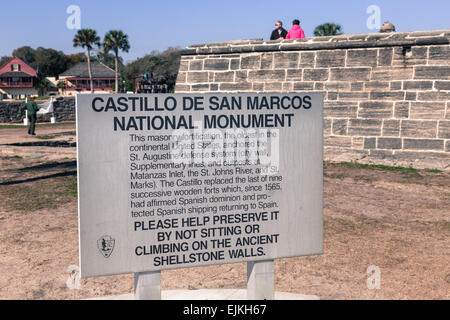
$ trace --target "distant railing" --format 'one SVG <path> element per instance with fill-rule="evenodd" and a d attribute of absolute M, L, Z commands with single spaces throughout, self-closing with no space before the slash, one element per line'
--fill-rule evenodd
<path fill-rule="evenodd" d="M 21 82 L 0 82 L 0 87 L 13 88 L 31 88 L 33 87 L 33 83 L 31 82 L 27 83 Z"/>
<path fill-rule="evenodd" d="M 66 89 L 67 90 L 90 90 L 90 85 L 74 85 L 76 86 L 71 86 Z M 104 85 L 94 85 L 94 89 L 101 90 L 112 90 L 111 87 L 112 86 Z"/>

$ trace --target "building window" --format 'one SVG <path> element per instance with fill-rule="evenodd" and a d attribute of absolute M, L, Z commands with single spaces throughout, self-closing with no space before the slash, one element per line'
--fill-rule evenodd
<path fill-rule="evenodd" d="M 20 71 L 21 69 L 20 64 L 11 64 L 11 71 Z"/>

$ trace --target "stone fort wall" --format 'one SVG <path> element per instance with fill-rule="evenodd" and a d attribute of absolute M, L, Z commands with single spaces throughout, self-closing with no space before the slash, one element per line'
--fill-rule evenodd
<path fill-rule="evenodd" d="M 306 92 L 315 91 L 324 92 L 324 159 L 336 161 L 351 161 L 450 170 L 450 30 L 439 31 L 348 35 L 277 41 L 247 40 L 189 46 L 183 50 L 175 92 Z"/>
<path fill-rule="evenodd" d="M 24 101 L 0 101 L 0 123 L 22 123 L 25 116 L 25 112 L 23 109 Z M 57 122 L 66 121 L 75 121 L 75 97 L 63 97 L 65 98 L 60 98 L 54 101 L 54 114 Z M 37 118 L 38 122 L 50 122 L 52 114 L 38 114 Z M 36 101 L 38 104 L 42 101 Z"/>

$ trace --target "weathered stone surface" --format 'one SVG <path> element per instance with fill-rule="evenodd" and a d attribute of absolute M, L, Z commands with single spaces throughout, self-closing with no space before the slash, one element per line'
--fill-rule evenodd
<path fill-rule="evenodd" d="M 404 100 L 405 96 L 405 92 L 401 91 L 374 91 L 370 93 L 370 99 L 373 100 L 384 100 L 393 101 Z"/>
<path fill-rule="evenodd" d="M 359 107 L 358 114 L 358 118 L 373 118 L 380 119 L 391 118 L 393 114 L 393 102 L 371 101 L 361 102 Z"/>
<path fill-rule="evenodd" d="M 266 82 L 265 85 L 264 90 L 267 91 L 281 91 L 282 89 L 282 83 L 280 82 Z"/>
<path fill-rule="evenodd" d="M 264 91 L 264 83 L 258 82 L 254 82 L 253 85 L 253 91 Z"/>
<path fill-rule="evenodd" d="M 324 159 L 325 161 L 329 160 L 334 161 L 354 162 L 358 162 L 363 159 L 365 159 L 368 155 L 368 150 L 361 150 L 341 147 L 325 146 L 324 149 Z"/>
<path fill-rule="evenodd" d="M 179 83 L 185 83 L 187 79 L 187 73 L 185 72 L 178 72 L 177 78 L 176 82 Z"/>
<path fill-rule="evenodd" d="M 450 92 L 440 91 L 428 91 L 426 92 L 418 92 L 418 97 L 416 98 L 420 101 L 446 101 L 450 100 Z"/>
<path fill-rule="evenodd" d="M 370 72 L 372 70 L 369 68 L 335 68 L 331 69 L 331 75 L 330 80 L 333 81 L 354 81 L 356 80 L 361 81 L 365 81 L 369 80 L 370 76 Z"/>
<path fill-rule="evenodd" d="M 364 138 L 362 137 L 354 137 L 356 136 L 352 137 L 352 148 L 357 149 L 364 149 Z"/>
<path fill-rule="evenodd" d="M 351 85 L 351 91 L 363 91 L 364 89 L 364 82 L 360 81 L 362 82 L 352 82 Z"/>
<path fill-rule="evenodd" d="M 299 60 L 299 53 L 297 52 L 278 52 L 280 53 L 275 53 L 274 58 L 274 67 L 275 69 L 288 68 L 298 68 Z"/>
<path fill-rule="evenodd" d="M 405 100 L 408 101 L 416 101 L 417 99 L 417 92 L 413 92 L 407 91 L 405 95 Z"/>
<path fill-rule="evenodd" d="M 448 140 L 447 142 L 446 140 L 445 147 L 445 152 L 450 152 L 450 140 Z"/>
<path fill-rule="evenodd" d="M 230 62 L 230 70 L 235 70 L 240 69 L 240 59 L 231 59 Z"/>
<path fill-rule="evenodd" d="M 417 66 L 419 67 L 415 67 L 415 79 L 437 80 L 450 80 L 450 66 Z"/>
<path fill-rule="evenodd" d="M 443 90 L 450 91 L 450 81 L 436 81 L 435 84 L 435 89 L 438 90 Z"/>
<path fill-rule="evenodd" d="M 274 64 L 273 65 L 274 58 L 274 54 L 272 53 L 263 53 L 261 56 L 261 69 L 272 69 Z"/>
<path fill-rule="evenodd" d="M 327 135 L 331 135 L 332 131 L 331 132 L 332 123 L 332 119 L 328 118 L 324 118 L 323 123 L 323 125 L 324 135 L 329 136 Z"/>
<path fill-rule="evenodd" d="M 235 82 L 239 82 L 246 81 L 248 78 L 248 71 L 246 70 L 239 70 L 235 72 Z"/>
<path fill-rule="evenodd" d="M 410 113 L 410 119 L 443 119 L 445 112 L 445 102 L 411 102 Z"/>
<path fill-rule="evenodd" d="M 327 68 L 332 67 L 341 67 L 345 65 L 345 51 L 341 50 L 337 51 L 338 50 L 323 50 L 325 51 L 321 51 L 317 52 L 316 57 L 316 62 L 315 66 L 316 68 L 327 67 Z"/>
<path fill-rule="evenodd" d="M 369 152 L 370 158 L 373 162 L 374 160 L 377 161 L 384 160 L 393 161 L 394 159 L 393 152 L 395 151 L 391 150 L 373 149 L 372 148 Z"/>
<path fill-rule="evenodd" d="M 332 133 L 336 135 L 346 135 L 347 133 L 347 119 L 334 119 L 332 125 Z"/>
<path fill-rule="evenodd" d="M 314 90 L 320 90 L 320 91 L 324 90 L 324 83 L 322 82 L 315 82 L 314 86 Z"/>
<path fill-rule="evenodd" d="M 403 148 L 405 149 L 418 150 L 442 150 L 443 152 L 444 146 L 444 140 L 432 139 L 414 139 L 404 138 L 403 141 Z"/>
<path fill-rule="evenodd" d="M 396 149 L 402 149 L 402 139 L 400 138 L 377 138 L 377 148 L 382 149 L 391 149 L 389 150 Z"/>
<path fill-rule="evenodd" d="M 366 90 L 377 91 L 382 91 L 388 89 L 389 89 L 390 83 L 391 82 L 385 81 L 368 81 L 366 82 L 365 83 L 365 88 Z"/>
<path fill-rule="evenodd" d="M 282 89 L 284 92 L 288 92 L 293 91 L 293 82 L 283 82 Z"/>
<path fill-rule="evenodd" d="M 235 73 L 234 71 L 227 71 L 225 72 L 214 72 L 214 82 L 232 82 L 234 81 Z"/>
<path fill-rule="evenodd" d="M 184 93 L 186 92 L 190 92 L 191 86 L 189 85 L 180 84 L 176 84 L 175 89 L 176 92 Z"/>
<path fill-rule="evenodd" d="M 327 80 L 329 76 L 329 72 L 328 69 L 304 69 L 303 74 L 303 80 L 306 81 L 323 81 Z"/>
<path fill-rule="evenodd" d="M 302 80 L 303 70 L 304 69 L 287 69 L 287 73 L 286 80 L 290 81 L 297 80 Z"/>
<path fill-rule="evenodd" d="M 404 67 L 397 67 L 381 68 L 377 67 L 379 68 L 374 68 L 372 72 L 371 80 L 389 81 L 396 80 L 408 80 L 413 78 L 414 69 L 411 67 L 402 68 Z"/>
<path fill-rule="evenodd" d="M 402 88 L 402 81 L 394 81 L 390 82 L 390 90 L 401 90 Z"/>
<path fill-rule="evenodd" d="M 324 117 L 343 118 L 356 118 L 357 112 L 357 103 L 351 102 L 340 102 L 335 101 L 331 102 L 324 102 Z"/>
<path fill-rule="evenodd" d="M 382 122 L 381 120 L 369 119 L 349 119 L 348 130 L 348 135 L 365 136 L 380 136 L 381 134 L 381 128 Z"/>
<path fill-rule="evenodd" d="M 300 60 L 299 67 L 301 68 L 314 67 L 315 65 L 315 58 L 316 52 L 301 52 L 300 55 Z"/>
<path fill-rule="evenodd" d="M 191 60 L 189 64 L 189 71 L 199 71 L 203 70 L 203 66 L 204 60 Z"/>
<path fill-rule="evenodd" d="M 209 91 L 210 85 L 207 83 L 202 84 L 204 83 L 200 84 L 193 84 L 191 87 L 191 91 Z"/>
<path fill-rule="evenodd" d="M 224 59 L 218 58 L 220 59 L 205 59 L 204 62 L 204 70 L 212 70 L 210 71 L 219 70 L 229 70 L 230 68 L 230 59 Z"/>
<path fill-rule="evenodd" d="M 446 45 L 447 46 L 431 46 L 429 49 L 429 62 L 427 62 L 431 65 L 450 65 L 450 46 Z"/>
<path fill-rule="evenodd" d="M 261 56 L 259 55 L 252 55 L 248 56 L 243 56 L 241 59 L 240 69 L 260 69 L 261 61 Z"/>
<path fill-rule="evenodd" d="M 325 90 L 332 91 L 342 91 L 340 90 L 346 91 L 350 91 L 351 87 L 350 82 L 326 82 L 325 85 Z"/>
<path fill-rule="evenodd" d="M 364 138 L 364 149 L 375 149 L 376 147 L 376 138 Z"/>
<path fill-rule="evenodd" d="M 327 91 L 326 98 L 324 99 L 329 100 L 337 100 L 338 98 L 338 92 Z"/>
<path fill-rule="evenodd" d="M 304 81 L 300 82 L 293 82 L 293 85 L 294 91 L 299 91 L 314 90 L 314 82 L 307 82 Z"/>
<path fill-rule="evenodd" d="M 189 60 L 185 60 L 184 56 L 183 58 L 180 62 L 179 71 L 188 71 L 189 69 Z"/>
<path fill-rule="evenodd" d="M 428 151 L 414 151 L 394 150 L 395 158 L 397 165 L 406 167 L 423 168 L 434 168 L 442 170 L 449 170 L 450 156 L 448 153 Z"/>
<path fill-rule="evenodd" d="M 383 136 L 399 136 L 400 134 L 400 121 L 398 120 L 383 120 L 382 133 Z"/>
<path fill-rule="evenodd" d="M 210 86 L 210 91 L 218 91 L 219 87 L 219 84 L 215 83 L 211 83 Z"/>
<path fill-rule="evenodd" d="M 437 121 L 431 121 L 409 120 L 401 120 L 401 137 L 413 137 L 432 138 L 436 138 L 437 130 Z"/>
<path fill-rule="evenodd" d="M 346 101 L 356 101 L 367 100 L 369 96 L 369 93 L 367 92 L 356 92 L 358 91 L 352 92 L 348 92 L 342 91 L 338 93 L 339 97 L 339 100 Z"/>
<path fill-rule="evenodd" d="M 209 78 L 209 72 L 189 72 L 187 76 L 187 82 L 190 83 L 197 83 L 208 82 Z"/>
<path fill-rule="evenodd" d="M 438 137 L 442 139 L 450 139 L 450 121 L 446 121 L 443 120 L 439 121 L 438 133 Z"/>
<path fill-rule="evenodd" d="M 249 71 L 249 75 L 248 76 L 250 81 L 259 80 L 273 80 L 284 81 L 286 76 L 286 70 L 282 69 L 278 70 L 253 70 Z"/>
<path fill-rule="evenodd" d="M 252 90 L 252 83 L 248 82 L 242 82 L 240 83 L 221 83 L 219 87 L 219 90 L 222 91 L 248 91 Z"/>
<path fill-rule="evenodd" d="M 418 80 L 420 81 L 404 81 L 403 84 L 403 90 L 431 90 L 433 87 L 433 81 L 422 81 Z"/>
<path fill-rule="evenodd" d="M 330 135 L 332 136 L 328 136 L 324 137 L 324 146 L 341 147 L 346 148 L 350 148 L 352 145 L 352 138 L 347 136 L 336 136 Z"/>
<path fill-rule="evenodd" d="M 394 118 L 402 119 L 405 118 L 409 118 L 409 111 L 410 103 L 408 102 L 395 102 L 394 109 Z"/>
<path fill-rule="evenodd" d="M 393 61 L 392 66 L 403 66 L 422 65 L 426 65 L 427 63 L 428 48 L 426 47 L 396 47 L 394 50 Z"/>
<path fill-rule="evenodd" d="M 377 62 L 378 50 L 376 49 L 357 49 L 353 50 L 349 50 L 347 51 L 347 55 L 346 66 L 349 67 L 366 66 L 373 67 L 377 66 Z"/>
<path fill-rule="evenodd" d="M 392 64 L 393 53 L 393 49 L 391 48 L 380 48 L 379 51 L 378 62 L 378 66 L 391 66 Z"/>

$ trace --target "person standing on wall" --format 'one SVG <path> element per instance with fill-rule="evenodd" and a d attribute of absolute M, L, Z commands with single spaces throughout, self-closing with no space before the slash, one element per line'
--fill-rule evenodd
<path fill-rule="evenodd" d="M 294 19 L 296 20 L 293 20 L 293 25 L 286 37 L 286 39 L 300 39 L 305 38 L 305 35 L 303 29 L 299 26 L 300 22 L 298 19 Z"/>
<path fill-rule="evenodd" d="M 35 135 L 35 126 L 37 119 L 37 112 L 39 108 L 36 103 L 34 96 L 29 99 L 32 100 L 24 104 L 23 110 L 27 110 L 27 115 L 29 123 L 28 134 Z"/>
<path fill-rule="evenodd" d="M 278 20 L 275 24 L 276 29 L 272 32 L 270 39 L 271 40 L 285 39 L 287 35 L 288 32 L 282 26 L 282 22 Z"/>

